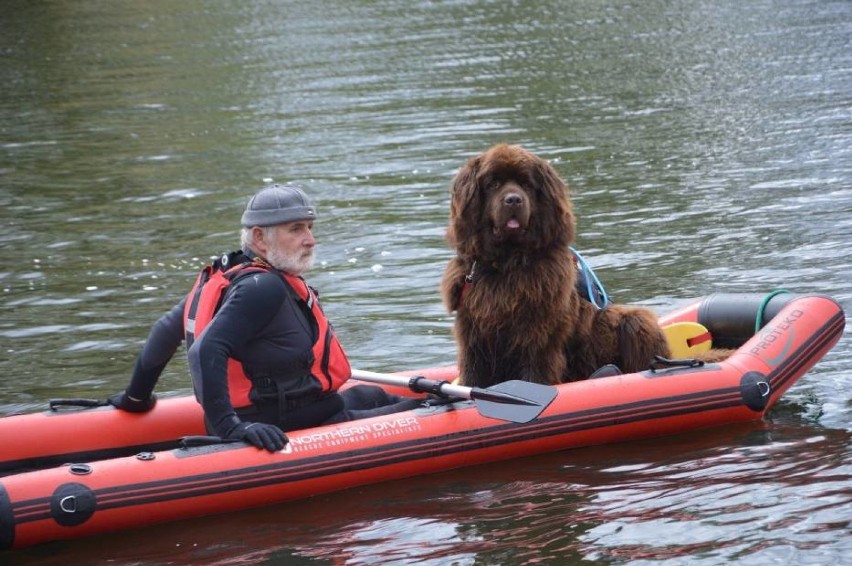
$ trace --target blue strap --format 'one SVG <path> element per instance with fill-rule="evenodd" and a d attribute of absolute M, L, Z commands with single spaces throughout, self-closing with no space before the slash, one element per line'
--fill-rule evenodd
<path fill-rule="evenodd" d="M 591 268 L 579 252 L 574 248 L 569 246 L 569 250 L 573 253 L 577 260 L 581 272 L 585 280 L 587 294 L 591 303 L 599 310 L 605 309 L 610 302 L 608 295 L 604 287 Z M 602 304 L 598 304 L 598 295 L 600 296 Z"/>

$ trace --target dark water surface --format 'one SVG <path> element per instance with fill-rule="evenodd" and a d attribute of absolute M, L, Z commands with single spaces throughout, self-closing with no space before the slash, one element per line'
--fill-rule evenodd
<path fill-rule="evenodd" d="M 379 371 L 450 363 L 456 351 L 436 288 L 450 252 L 444 242 L 450 180 L 464 159 L 498 141 L 520 143 L 551 161 L 572 187 L 579 221 L 578 245 L 617 301 L 646 304 L 661 313 L 714 291 L 767 292 L 779 288 L 827 294 L 852 307 L 852 4 L 846 1 L 441 2 L 115 1 L 4 1 L 0 12 L 0 414 L 41 410 L 51 397 L 103 397 L 124 387 L 149 325 L 187 291 L 196 270 L 208 257 L 236 246 L 238 217 L 247 197 L 268 179 L 301 182 L 317 197 L 320 266 L 310 275 L 357 367 Z M 790 391 L 765 422 L 640 443 L 577 450 L 354 490 L 285 505 L 41 547 L 0 556 L 15 563 L 269 564 L 847 564 L 852 552 L 852 348 L 847 337 Z M 185 361 L 175 358 L 160 383 L 161 395 L 189 392 Z"/>

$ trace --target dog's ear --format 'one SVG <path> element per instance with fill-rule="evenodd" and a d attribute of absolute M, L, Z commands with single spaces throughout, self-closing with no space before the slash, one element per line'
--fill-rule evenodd
<path fill-rule="evenodd" d="M 477 156 L 469 159 L 461 168 L 451 184 L 450 221 L 446 237 L 449 243 L 454 247 L 458 247 L 471 240 L 476 228 L 475 223 L 470 221 L 479 213 L 471 208 L 472 203 L 476 200 L 478 185 L 478 173 L 480 168 L 481 156 Z"/>
<path fill-rule="evenodd" d="M 542 216 L 542 221 L 536 224 L 540 237 L 558 247 L 565 247 L 571 244 L 575 237 L 576 225 L 568 187 L 555 170 L 548 162 L 538 159 L 534 171 L 535 181 L 541 192 L 542 202 L 547 203 L 550 211 Z"/>

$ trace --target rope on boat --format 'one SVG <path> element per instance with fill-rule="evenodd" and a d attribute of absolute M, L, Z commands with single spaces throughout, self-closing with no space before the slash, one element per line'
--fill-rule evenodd
<path fill-rule="evenodd" d="M 757 311 L 755 323 L 755 328 L 754 333 L 757 334 L 762 326 L 762 321 L 767 305 L 775 296 L 787 293 L 791 293 L 791 291 L 784 289 L 776 289 L 764 297 Z"/>

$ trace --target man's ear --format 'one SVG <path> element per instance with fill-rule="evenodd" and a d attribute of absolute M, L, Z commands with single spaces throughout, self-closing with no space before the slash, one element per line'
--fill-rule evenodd
<path fill-rule="evenodd" d="M 251 239 L 252 245 L 258 253 L 265 257 L 269 247 L 267 241 L 264 237 L 264 229 L 258 226 L 254 226 L 250 229 L 251 233 Z"/>

